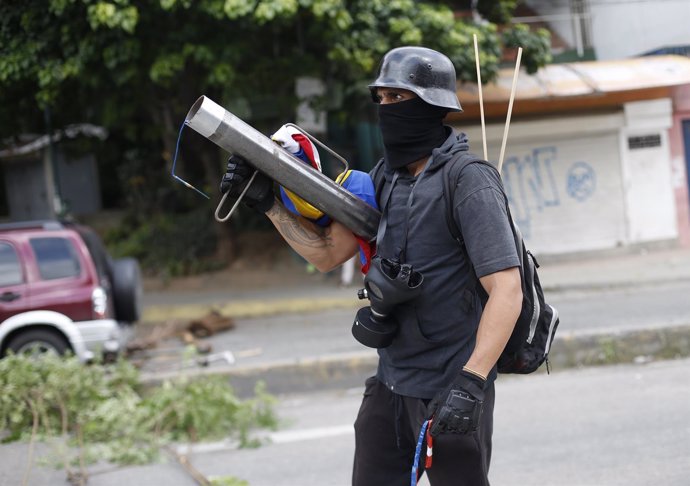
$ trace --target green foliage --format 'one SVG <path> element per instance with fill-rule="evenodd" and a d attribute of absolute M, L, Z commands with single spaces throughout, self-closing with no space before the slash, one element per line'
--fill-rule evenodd
<path fill-rule="evenodd" d="M 45 133 L 44 109 L 49 107 L 54 129 L 73 123 L 92 123 L 107 128 L 109 135 L 98 155 L 101 172 L 116 180 L 120 198 L 113 203 L 126 206 L 134 223 L 122 229 L 115 246 L 129 246 L 134 255 L 142 255 L 142 245 L 151 245 L 143 264 L 176 275 L 199 263 L 209 241 L 204 230 L 199 241 L 183 245 L 185 233 L 175 231 L 160 213 L 182 215 L 206 202 L 191 198 L 183 187 L 173 183 L 169 176 L 178 128 L 195 99 L 203 93 L 249 120 L 257 129 L 268 131 L 295 117 L 295 80 L 302 75 L 323 79 L 328 89 L 323 97 L 311 101 L 343 119 L 355 121 L 369 116 L 370 102 L 365 84 L 374 77 L 381 56 L 393 47 L 414 44 L 438 49 L 452 58 L 460 81 L 476 81 L 472 33 L 479 35 L 483 82 L 493 81 L 498 71 L 503 41 L 524 46 L 523 63 L 531 73 L 549 60 L 547 34 L 516 27 L 501 35 L 493 23 L 474 23 L 467 17 L 457 17 L 446 3 L 411 0 L 161 0 L 146 2 L 129 0 L 5 0 L 0 3 L 0 129 L 3 135 L 0 145 L 15 141 L 24 133 Z M 193 184 L 215 189 L 222 171 L 222 155 L 212 143 L 187 137 L 183 143 L 178 163 Z M 481 14 L 504 21 L 512 11 L 514 0 L 480 3 Z M 145 228 L 143 219 L 150 219 L 151 228 Z"/>
<path fill-rule="evenodd" d="M 518 24 L 503 32 L 503 41 L 506 46 L 519 47 L 523 47 L 523 55 L 521 63 L 526 69 L 528 73 L 533 74 L 542 66 L 549 63 L 552 58 L 550 47 L 550 35 L 548 31 L 542 28 L 532 31 L 524 24 Z"/>
<path fill-rule="evenodd" d="M 370 78 L 383 54 L 394 46 L 414 44 L 440 49 L 453 59 L 461 61 L 472 49 L 471 34 L 477 32 L 489 53 L 482 59 L 486 81 L 491 80 L 496 72 L 497 60 L 494 54 L 501 44 L 493 24 L 473 24 L 456 19 L 450 7 L 442 4 L 409 0 L 262 0 L 251 2 L 236 0 L 205 0 L 201 2 L 161 0 L 144 4 L 123 0 L 111 1 L 63 0 L 4 1 L 0 9 L 0 36 L 4 41 L 0 53 L 0 87 L 19 82 L 30 82 L 36 89 L 36 98 L 40 104 L 58 106 L 74 101 L 73 93 L 84 88 L 131 104 L 151 102 L 152 90 L 176 110 L 188 105 L 190 100 L 177 88 L 188 82 L 194 96 L 209 88 L 217 90 L 222 100 L 261 93 L 292 94 L 292 81 L 298 76 L 313 75 L 328 80 L 335 79 L 347 85 Z M 514 8 L 516 0 L 480 1 L 477 10 L 491 21 L 507 22 Z M 473 79 L 474 66 L 460 61 L 457 66 L 459 79 Z M 115 87 L 126 90 L 127 99 L 107 89 Z M 82 114 L 90 110 L 83 106 L 75 111 Z M 102 109 L 102 101 L 90 108 Z"/>
<path fill-rule="evenodd" d="M 166 277 L 172 277 L 199 273 L 217 268 L 220 264 L 212 259 L 216 243 L 216 236 L 213 230 L 213 215 L 210 209 L 205 207 L 180 214 L 154 214 L 144 221 L 127 222 L 105 234 L 105 242 L 113 257 L 129 256 L 137 258 L 146 273 Z"/>
<path fill-rule="evenodd" d="M 257 398 L 247 401 L 242 401 L 236 397 L 232 389 L 222 377 L 216 376 L 198 380 L 181 380 L 175 383 L 168 382 L 144 399 L 141 407 L 151 423 L 150 428 L 174 441 L 186 441 L 202 439 L 220 439 L 228 436 L 228 431 L 232 430 L 243 446 L 254 446 L 259 444 L 249 437 L 250 427 L 265 427 L 274 428 L 277 424 L 271 408 L 275 400 L 266 393 L 263 385 L 259 385 L 256 390 Z"/>
<path fill-rule="evenodd" d="M 250 400 L 239 400 L 223 377 L 200 377 L 193 380 L 176 379 L 142 393 L 137 373 L 131 364 L 121 361 L 114 366 L 84 365 L 74 357 L 64 358 L 49 354 L 39 360 L 11 354 L 0 362 L 0 429 L 6 433 L 5 441 L 26 439 L 36 434 L 42 437 L 64 436 L 85 461 L 104 460 L 119 464 L 142 464 L 157 458 L 161 447 L 173 441 L 190 442 L 231 437 L 238 439 L 243 446 L 255 446 L 249 432 L 256 427 L 276 427 L 277 422 L 272 409 L 274 402 L 261 385 L 257 386 L 256 397 Z M 63 458 L 65 466 L 72 462 L 73 457 Z"/>
<path fill-rule="evenodd" d="M 497 24 L 505 24 L 509 22 L 517 5 L 518 0 L 479 0 L 477 3 L 477 10 L 479 14 L 490 22 Z"/>
<path fill-rule="evenodd" d="M 131 34 L 134 30 L 138 20 L 138 11 L 136 7 L 130 6 L 128 0 L 119 0 L 114 3 L 104 2 L 99 2 L 88 6 L 88 20 L 92 29 L 96 30 L 102 27 L 106 27 L 112 29 L 120 29 Z"/>

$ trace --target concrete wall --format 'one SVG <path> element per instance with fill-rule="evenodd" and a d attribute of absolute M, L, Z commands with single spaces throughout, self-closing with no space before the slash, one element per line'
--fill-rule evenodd
<path fill-rule="evenodd" d="M 672 181 L 670 147 L 668 137 L 668 130 L 672 124 L 672 104 L 670 99 L 629 103 L 625 105 L 624 110 L 626 124 L 620 133 L 621 155 L 621 165 L 624 182 L 628 224 L 627 241 L 635 243 L 677 238 L 678 234 L 676 222 L 676 212 Z"/>
<path fill-rule="evenodd" d="M 86 215 L 98 212 L 101 208 L 101 198 L 97 164 L 94 155 L 87 155 L 79 157 L 67 157 L 60 152 L 58 159 L 58 177 L 62 200 L 71 214 L 78 215 Z"/>
<path fill-rule="evenodd" d="M 676 207 L 679 236 L 679 242 L 684 246 L 690 246 L 690 197 L 688 190 L 687 160 L 690 160 L 690 143 L 686 145 L 683 134 L 683 121 L 690 121 L 690 86 L 683 86 L 675 89 L 673 99 L 673 124 L 668 133 L 671 153 L 671 172 L 673 192 Z"/>
<path fill-rule="evenodd" d="M 21 220 L 52 219 L 64 209 L 75 216 L 93 214 L 101 210 L 101 198 L 97 164 L 94 156 L 66 157 L 62 151 L 57 149 L 55 154 L 56 164 L 52 163 L 49 150 L 42 150 L 36 153 L 34 157 L 5 161 L 0 165 L 0 170 L 4 170 L 5 190 L 7 195 L 10 220 Z M 55 182 L 56 178 L 59 182 L 59 188 L 62 201 L 58 201 Z"/>
<path fill-rule="evenodd" d="M 649 1 L 611 2 L 589 2 L 591 16 L 590 21 L 591 40 L 598 60 L 617 59 L 636 56 L 661 47 L 690 44 L 690 31 L 687 26 L 690 16 L 690 0 Z M 540 0 L 532 0 L 527 2 L 533 8 L 542 15 L 566 15 L 571 12 L 568 2 L 547 2 Z M 572 23 L 564 20 L 550 22 L 553 29 L 574 46 L 574 40 Z"/>
<path fill-rule="evenodd" d="M 544 254 L 557 254 L 606 249 L 638 243 L 676 238 L 678 233 L 672 185 L 670 152 L 667 131 L 671 123 L 670 100 L 662 100 L 644 104 L 636 103 L 617 113 L 583 116 L 571 116 L 535 121 L 514 121 L 511 125 L 502 174 L 514 218 L 533 252 Z M 494 161 L 498 158 L 503 131 L 503 124 L 487 126 L 489 158 Z M 457 128 L 469 134 L 473 152 L 482 155 L 481 127 L 475 126 Z M 629 137 L 656 136 L 651 140 L 659 140 L 659 146 L 629 148 Z M 647 118 L 641 116 L 647 111 L 656 115 Z"/>
<path fill-rule="evenodd" d="M 690 44 L 690 32 L 688 28 L 688 18 L 690 18 L 690 2 L 686 0 L 667 1 L 669 0 L 638 2 L 591 2 L 591 18 L 592 40 L 598 60 L 616 59 L 635 56 L 661 47 Z"/>
<path fill-rule="evenodd" d="M 38 153 L 36 158 L 11 161 L 4 161 L 0 169 L 4 171 L 5 187 L 10 220 L 25 220 L 48 219 L 54 216 L 52 207 L 53 199 L 53 194 L 48 182 L 48 178 L 45 167 L 46 162 L 43 158 Z"/>
<path fill-rule="evenodd" d="M 571 10 L 568 2 L 549 2 L 542 0 L 526 0 L 526 4 L 536 12 L 536 15 L 549 16 L 553 16 L 548 21 L 549 29 L 559 36 L 566 43 L 575 49 L 577 40 L 577 33 L 575 24 L 575 20 L 571 16 Z"/>

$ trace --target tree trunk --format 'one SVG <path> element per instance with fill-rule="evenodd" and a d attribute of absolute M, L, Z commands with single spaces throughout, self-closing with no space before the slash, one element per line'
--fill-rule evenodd
<path fill-rule="evenodd" d="M 161 136 L 161 140 L 164 152 L 163 155 L 166 165 L 167 173 L 171 172 L 174 158 L 177 136 L 170 108 L 167 104 L 157 101 L 155 97 L 152 97 L 152 102 L 149 108 L 151 114 L 151 118 L 162 127 Z"/>

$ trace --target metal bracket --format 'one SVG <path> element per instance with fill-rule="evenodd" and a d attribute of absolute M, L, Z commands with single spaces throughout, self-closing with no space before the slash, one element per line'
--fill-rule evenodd
<path fill-rule="evenodd" d="M 220 216 L 220 212 L 225 202 L 229 195 L 229 191 L 224 194 L 219 203 L 215 211 L 214 216 L 217 221 L 222 223 L 228 221 L 245 195 L 258 173 L 258 170 L 255 170 L 250 179 L 248 183 L 239 196 L 232 207 L 227 214 L 223 217 Z"/>
<path fill-rule="evenodd" d="M 229 193 L 226 192 L 221 199 L 216 209 L 214 214 L 216 221 L 223 223 L 228 221 L 236 209 L 257 175 L 258 171 L 257 169 L 252 175 L 248 183 L 230 210 L 225 216 L 221 216 L 220 212 L 228 197 Z M 344 167 L 343 171 L 338 176 L 346 173 L 349 169 L 349 165 L 346 159 L 313 136 L 297 125 L 292 123 L 286 123 L 285 126 L 289 126 L 296 129 L 305 136 L 325 150 L 342 163 Z"/>
<path fill-rule="evenodd" d="M 344 168 L 343 172 L 338 175 L 341 175 L 349 170 L 349 165 L 345 158 L 344 158 L 320 141 L 315 137 L 310 134 L 297 125 L 292 123 L 286 123 L 285 126 L 290 126 L 298 130 L 313 142 L 323 148 L 337 159 L 343 164 Z"/>

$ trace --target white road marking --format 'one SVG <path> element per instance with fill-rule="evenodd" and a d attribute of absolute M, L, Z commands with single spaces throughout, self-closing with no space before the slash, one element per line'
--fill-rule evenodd
<path fill-rule="evenodd" d="M 352 423 L 347 425 L 341 425 L 281 431 L 264 434 L 260 434 L 255 437 L 262 442 L 267 442 L 267 445 L 274 444 L 285 444 L 303 441 L 355 434 Z M 225 440 L 223 441 L 194 444 L 181 444 L 177 446 L 177 453 L 184 455 L 197 453 L 199 454 L 216 452 L 239 449 L 239 442 L 235 440 Z"/>

